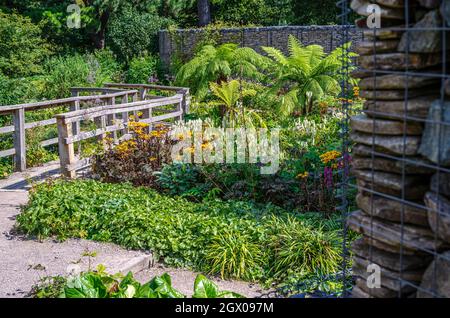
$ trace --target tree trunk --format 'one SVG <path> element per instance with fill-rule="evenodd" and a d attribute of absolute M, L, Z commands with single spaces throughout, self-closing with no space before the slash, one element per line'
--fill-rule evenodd
<path fill-rule="evenodd" d="M 94 44 L 96 49 L 104 49 L 105 45 L 106 31 L 110 15 L 110 11 L 105 11 L 100 17 L 100 27 L 98 31 L 95 35 Z"/>
<path fill-rule="evenodd" d="M 211 15 L 210 4 L 209 0 L 198 0 L 197 8 L 198 6 L 199 25 L 200 27 L 205 26 L 211 23 Z"/>

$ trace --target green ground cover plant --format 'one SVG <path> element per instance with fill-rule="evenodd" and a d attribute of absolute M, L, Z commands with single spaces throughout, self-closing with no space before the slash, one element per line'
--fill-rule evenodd
<path fill-rule="evenodd" d="M 62 240 L 69 238 L 85 238 L 103 242 L 113 242 L 130 249 L 151 250 L 168 265 L 189 268 L 226 278 L 240 279 L 265 283 L 281 283 L 294 277 L 306 277 L 338 271 L 340 243 L 335 233 L 339 227 L 335 220 L 327 220 L 315 216 L 294 214 L 272 205 L 257 207 L 247 202 L 211 200 L 200 203 L 190 202 L 184 199 L 165 196 L 147 188 L 136 188 L 128 184 L 107 184 L 90 180 L 80 181 L 59 181 L 37 185 L 31 193 L 30 203 L 18 218 L 18 227 L 22 232 L 42 238 L 54 236 Z"/>
<path fill-rule="evenodd" d="M 166 273 L 160 276 L 155 277 L 145 284 L 142 284 L 136 280 L 131 272 L 124 276 L 120 274 L 116 274 L 112 275 L 107 273 L 104 266 L 100 265 L 96 270 L 85 272 L 67 277 L 58 276 L 54 277 L 45 277 L 31 291 L 30 296 L 34 298 L 151 298 L 185 298 L 187 297 L 172 286 L 171 277 Z M 215 283 L 207 278 L 203 275 L 199 274 L 194 281 L 192 298 L 245 298 L 241 295 L 230 291 L 221 291 Z"/>

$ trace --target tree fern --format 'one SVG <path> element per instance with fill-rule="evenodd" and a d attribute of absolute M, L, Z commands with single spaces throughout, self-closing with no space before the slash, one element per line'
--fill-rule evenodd
<path fill-rule="evenodd" d="M 269 59 L 259 54 L 251 48 L 239 48 L 237 44 L 227 43 L 217 47 L 210 45 L 206 45 L 195 55 L 193 59 L 181 67 L 176 77 L 177 84 L 190 87 L 193 93 L 200 101 L 207 95 L 209 83 L 214 82 L 218 84 L 228 81 L 233 76 L 241 76 L 251 79 L 261 79 L 264 75 L 258 70 L 263 68 L 270 63 Z"/>
<path fill-rule="evenodd" d="M 256 96 L 256 90 L 242 88 L 242 83 L 236 80 L 232 80 L 229 82 L 223 82 L 220 84 L 214 83 L 210 83 L 210 88 L 212 93 L 217 99 L 209 104 L 212 105 L 216 105 L 224 107 L 225 111 L 223 119 L 223 127 L 254 127 L 256 126 L 265 127 L 264 121 L 258 113 L 253 110 L 246 109 L 240 102 L 242 98 L 249 96 Z"/>
<path fill-rule="evenodd" d="M 274 76 L 275 82 L 269 92 L 274 93 L 279 96 L 280 114 L 287 115 L 299 110 L 304 114 L 308 113 L 309 109 L 308 105 L 319 99 L 325 95 L 337 96 L 341 91 L 339 82 L 341 79 L 339 73 L 345 62 L 351 65 L 351 58 L 357 54 L 349 53 L 350 43 L 345 44 L 327 55 L 321 46 L 315 45 L 303 46 L 294 36 L 290 36 L 288 42 L 289 56 L 285 56 L 280 50 L 273 48 L 263 47 L 263 49 L 271 59 L 275 67 Z"/>

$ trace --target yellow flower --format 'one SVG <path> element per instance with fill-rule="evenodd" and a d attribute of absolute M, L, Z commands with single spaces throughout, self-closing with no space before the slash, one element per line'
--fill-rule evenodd
<path fill-rule="evenodd" d="M 308 178 L 309 174 L 309 172 L 303 172 L 305 173 L 301 173 L 297 175 L 297 178 L 300 179 L 304 179 Z"/>
<path fill-rule="evenodd" d="M 152 162 L 157 160 L 157 158 L 155 157 L 151 157 L 149 160 Z"/>
<path fill-rule="evenodd" d="M 341 155 L 341 153 L 337 151 L 333 150 L 325 153 L 320 156 L 321 159 L 324 164 L 326 164 L 340 157 Z"/>
<path fill-rule="evenodd" d="M 203 149 L 212 149 L 212 145 L 208 142 L 206 142 L 202 144 L 201 147 Z"/>
<path fill-rule="evenodd" d="M 196 153 L 195 152 L 195 147 L 190 147 L 185 149 L 192 154 Z"/>
<path fill-rule="evenodd" d="M 143 116 L 143 112 L 138 112 L 137 115 L 138 117 L 142 117 Z"/>

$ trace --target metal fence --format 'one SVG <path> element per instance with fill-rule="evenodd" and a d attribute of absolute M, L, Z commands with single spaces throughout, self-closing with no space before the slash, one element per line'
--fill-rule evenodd
<path fill-rule="evenodd" d="M 355 284 L 352 295 L 359 298 L 409 298 L 450 297 L 450 105 L 447 100 L 450 92 L 447 69 L 447 44 L 450 21 L 450 1 L 413 0 L 389 1 L 342 0 L 337 3 L 342 9 L 341 21 L 346 26 L 351 13 L 355 12 L 362 17 L 355 22 L 363 29 L 365 40 L 357 46 L 359 70 L 349 75 L 359 79 L 360 96 L 365 99 L 361 114 L 347 118 L 343 123 L 343 151 L 353 157 L 350 178 L 343 172 L 342 194 L 352 187 L 358 190 L 356 201 L 358 208 L 347 217 L 347 226 L 362 236 L 351 244 L 353 277 Z M 343 103 L 344 110 L 348 115 L 354 111 L 355 104 Z M 344 216 L 350 205 L 344 194 L 341 209 Z M 348 93 L 349 87 L 343 87 L 344 93 Z"/>
<path fill-rule="evenodd" d="M 388 298 L 450 298 L 450 102 L 450 83 L 447 68 L 447 45 L 450 22 L 450 1 L 446 0 L 341 0 L 336 2 L 341 11 L 340 19 L 343 27 L 353 23 L 352 19 L 357 15 L 356 25 L 363 30 L 364 40 L 356 46 L 358 69 L 353 71 L 348 61 L 342 69 L 342 109 L 346 115 L 341 124 L 343 158 L 352 158 L 343 162 L 339 171 L 340 183 L 336 193 L 341 203 L 337 208 L 342 217 L 342 259 L 341 272 L 279 289 L 262 297 L 321 297 Z M 348 99 L 356 93 L 349 78 L 358 78 L 360 103 Z M 350 40 L 348 28 L 342 27 L 342 45 Z M 321 287 L 335 282 L 339 287 L 330 292 Z M 347 61 L 349 52 L 343 52 L 343 61 Z"/>

